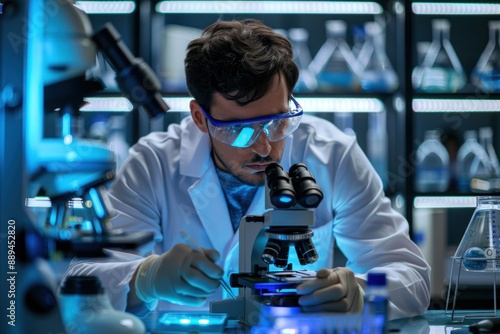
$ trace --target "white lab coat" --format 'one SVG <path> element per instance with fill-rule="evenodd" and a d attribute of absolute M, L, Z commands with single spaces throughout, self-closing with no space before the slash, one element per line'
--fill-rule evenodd
<path fill-rule="evenodd" d="M 422 314 L 427 308 L 430 298 L 430 269 L 421 252 L 408 236 L 408 223 L 401 215 L 392 209 L 389 199 L 385 197 L 381 181 L 353 136 L 346 135 L 329 122 L 313 116 L 304 115 L 300 127 L 287 139 L 281 164 L 286 171 L 295 162 L 304 162 L 324 192 L 324 199 L 315 211 L 314 243 L 320 256 L 318 262 L 307 268 L 315 270 L 333 265 L 334 240 L 347 258 L 347 266 L 355 272 L 356 276 L 364 278 L 367 272 L 373 270 L 387 272 L 390 301 L 390 319 Z M 227 274 L 238 272 L 238 231 L 234 234 L 223 192 L 210 153 L 210 142 L 208 136 L 197 129 L 191 118 L 187 117 L 178 124 L 171 125 L 166 132 L 152 133 L 141 139 L 131 150 L 128 158 L 110 189 L 111 202 L 118 214 L 112 221 L 113 228 L 154 231 L 155 236 L 154 253 L 161 254 L 182 241 L 180 230 L 188 231 L 194 240 L 205 248 L 215 248 L 221 255 L 220 264 Z M 100 260 L 74 260 L 68 274 L 92 274 L 100 277 L 117 309 L 125 309 L 129 280 L 143 257 L 114 252 L 104 263 Z M 264 188 L 260 187 L 246 214 L 261 215 L 264 210 Z M 160 300 L 157 310 L 186 308 Z M 216 300 L 225 297 L 220 289 L 212 298 Z"/>

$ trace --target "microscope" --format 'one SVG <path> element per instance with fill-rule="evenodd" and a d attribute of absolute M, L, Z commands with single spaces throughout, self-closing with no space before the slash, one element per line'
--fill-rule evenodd
<path fill-rule="evenodd" d="M 235 288 L 239 288 L 239 296 L 234 300 L 224 300 L 211 303 L 210 311 L 216 313 L 227 313 L 230 319 L 236 319 L 248 325 L 257 325 L 263 314 L 278 313 L 300 312 L 295 287 L 306 280 L 315 279 L 315 271 L 295 270 L 289 260 L 290 247 L 294 247 L 301 267 L 318 261 L 318 255 L 312 241 L 314 221 L 314 210 L 323 199 L 323 193 L 305 164 L 299 163 L 292 165 L 287 173 L 279 163 L 273 163 L 266 168 L 266 210 L 263 215 L 249 215 L 242 217 L 239 227 L 239 262 L 240 272 L 231 274 L 230 285 Z"/>
<path fill-rule="evenodd" d="M 4 37 L 0 50 L 0 129 L 1 225 L 2 247 L 0 251 L 2 267 L 2 281 L 10 283 L 1 285 L 0 307 L 7 312 L 7 320 L 2 322 L 0 333 L 65 333 L 55 295 L 57 283 L 46 260 L 54 255 L 91 257 L 103 256 L 103 248 L 133 249 L 152 241 L 153 235 L 146 233 L 123 233 L 110 230 L 109 221 L 112 209 L 106 196 L 105 186 L 114 178 L 115 164 L 114 155 L 103 143 L 80 137 L 81 129 L 79 110 L 85 103 L 84 98 L 104 88 L 100 81 L 87 77 L 87 71 L 93 67 L 98 49 L 104 54 L 116 73 L 116 80 L 121 90 L 132 103 L 143 108 L 152 119 L 170 109 L 160 95 L 160 84 L 149 67 L 139 58 L 135 58 L 122 41 L 116 30 L 109 24 L 93 34 L 89 18 L 69 0 L 31 0 L 18 2 L 2 1 L 0 32 Z M 88 213 L 90 229 L 70 228 L 64 225 L 69 203 L 79 203 Z M 51 202 L 48 218 L 43 227 L 35 222 L 35 217 L 26 205 L 27 199 L 43 195 Z M 61 133 L 53 139 L 44 135 L 44 115 L 57 113 L 61 120 Z"/>

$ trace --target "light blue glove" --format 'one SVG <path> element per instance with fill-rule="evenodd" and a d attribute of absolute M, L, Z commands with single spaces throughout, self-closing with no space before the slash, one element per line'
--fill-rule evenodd
<path fill-rule="evenodd" d="M 300 305 L 305 312 L 344 312 L 359 313 L 363 310 L 364 302 L 364 290 L 358 283 L 353 273 L 350 269 L 342 267 L 338 267 L 333 269 L 322 269 L 317 272 L 316 279 L 305 282 L 297 286 L 297 294 L 301 295 L 298 301 Z"/>
<path fill-rule="evenodd" d="M 204 304 L 207 297 L 211 295 L 219 286 L 219 280 L 223 275 L 223 270 L 213 262 L 218 260 L 220 256 L 216 250 L 210 249 L 204 249 L 204 254 L 194 250 L 186 244 L 177 244 L 169 251 L 161 255 L 152 255 L 146 258 L 138 268 L 135 282 L 136 294 L 143 302 L 150 303 L 158 299 L 162 300 L 166 300 L 172 303 L 191 306 L 200 306 Z"/>

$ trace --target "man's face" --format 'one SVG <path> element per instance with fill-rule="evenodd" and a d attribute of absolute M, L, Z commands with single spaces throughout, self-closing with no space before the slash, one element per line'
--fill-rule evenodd
<path fill-rule="evenodd" d="M 283 152 L 285 139 L 275 142 L 270 142 L 266 134 L 262 132 L 254 143 L 250 146 L 246 148 L 237 148 L 219 141 L 211 137 L 213 158 L 217 167 L 231 174 L 245 183 L 253 185 L 263 185 L 265 182 L 265 176 L 264 171 L 269 164 L 275 162 L 280 162 Z M 243 120 L 256 117 L 272 115 L 288 111 L 288 92 L 285 84 L 277 75 L 270 89 L 262 98 L 247 105 L 243 106 L 239 106 L 236 102 L 225 99 L 220 94 L 215 94 L 213 103 L 210 109 L 210 113 L 213 118 L 224 121 L 235 120 Z M 207 132 L 207 121 L 201 112 L 195 113 L 196 104 L 191 103 L 191 109 L 193 118 L 202 131 Z"/>

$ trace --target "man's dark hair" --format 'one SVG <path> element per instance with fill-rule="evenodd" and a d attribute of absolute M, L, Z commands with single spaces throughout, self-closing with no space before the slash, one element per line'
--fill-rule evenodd
<path fill-rule="evenodd" d="M 220 93 L 224 98 L 235 101 L 241 105 L 245 105 L 262 97 L 269 89 L 275 76 L 281 72 L 289 92 L 291 93 L 298 79 L 299 71 L 293 60 L 293 55 L 291 45 L 287 39 L 258 20 L 246 19 L 247 20 L 218 21 L 207 27 L 200 38 L 194 40 L 189 43 L 185 60 L 185 71 L 188 90 L 192 96 L 202 107 L 210 109 L 215 92 Z"/>

